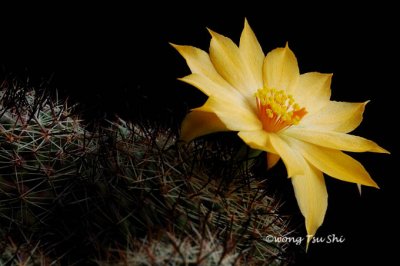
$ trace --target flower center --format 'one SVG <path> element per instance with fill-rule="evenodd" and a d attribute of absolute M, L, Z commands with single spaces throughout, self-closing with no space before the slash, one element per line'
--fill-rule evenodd
<path fill-rule="evenodd" d="M 258 115 L 263 125 L 263 129 L 268 132 L 277 132 L 288 127 L 293 125 L 297 125 L 300 121 L 307 113 L 306 108 L 301 108 L 294 100 L 292 95 L 286 94 L 283 90 L 279 90 L 272 88 L 260 88 L 255 94 L 257 102 Z"/>

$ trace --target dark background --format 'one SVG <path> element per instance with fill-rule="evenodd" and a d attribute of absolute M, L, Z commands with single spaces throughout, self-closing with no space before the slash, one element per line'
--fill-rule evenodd
<path fill-rule="evenodd" d="M 377 6 L 363 4 L 355 7 L 325 5 L 272 5 L 267 2 L 262 5 L 249 2 L 216 9 L 213 3 L 204 3 L 176 6 L 154 4 L 146 7 L 109 5 L 75 6 L 36 6 L 2 7 L 0 19 L 0 67 L 2 78 L 13 75 L 27 80 L 32 84 L 44 84 L 74 102 L 79 102 L 82 110 L 87 118 L 111 117 L 115 114 L 134 120 L 146 119 L 167 124 L 178 124 L 188 109 L 199 106 L 205 99 L 197 90 L 175 79 L 190 73 L 184 61 L 168 43 L 189 44 L 207 50 L 210 38 L 206 26 L 238 41 L 246 16 L 265 52 L 289 42 L 299 61 L 301 72 L 315 71 L 333 73 L 332 100 L 359 101 L 371 100 L 367 107 L 362 125 L 353 133 L 374 140 L 393 153 L 389 156 L 377 154 L 355 154 L 380 186 L 380 190 L 365 188 L 360 198 L 355 185 L 334 180 L 328 177 L 329 206 L 325 221 L 318 233 L 321 237 L 333 234 L 347 238 L 344 244 L 314 244 L 307 254 L 298 249 L 297 264 L 354 263 L 386 262 L 396 257 L 394 246 L 399 242 L 398 221 L 394 214 L 399 210 L 397 198 L 397 174 L 394 170 L 395 162 L 399 162 L 395 131 L 399 117 L 397 93 L 399 89 L 398 76 L 399 43 L 397 39 L 398 31 L 395 26 L 400 22 L 394 15 L 394 8 L 382 2 Z M 286 211 L 299 214 L 289 181 L 279 177 L 281 181 L 273 180 L 286 202 Z"/>

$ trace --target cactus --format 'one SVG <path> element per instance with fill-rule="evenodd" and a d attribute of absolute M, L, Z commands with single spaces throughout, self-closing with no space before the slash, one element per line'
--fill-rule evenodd
<path fill-rule="evenodd" d="M 244 265 L 287 264 L 286 243 L 268 243 L 262 240 L 268 235 L 281 236 L 288 234 L 288 222 L 277 213 L 281 204 L 266 192 L 267 183 L 262 176 L 257 176 L 254 170 L 259 157 L 252 157 L 239 144 L 229 146 L 207 139 L 201 139 L 188 144 L 180 143 L 174 130 L 158 127 L 153 124 L 135 124 L 127 122 L 120 118 L 89 130 L 84 127 L 67 103 L 27 88 L 25 84 L 15 83 L 2 83 L 0 91 L 0 235 L 4 238 L 11 236 L 12 242 L 6 241 L 0 252 L 2 260 L 17 263 L 16 257 L 22 257 L 33 265 L 61 264 L 138 265 L 185 265 L 190 264 L 213 265 Z M 46 258 L 45 264 L 35 264 L 38 258 Z M 17 242 L 22 249 L 14 250 Z M 28 258 L 26 254 L 37 254 Z M 26 252 L 31 246 L 32 252 Z"/>
<path fill-rule="evenodd" d="M 0 229 L 5 234 L 11 234 L 17 236 L 17 242 L 26 238 L 39 238 L 48 233 L 56 211 L 63 203 L 67 194 L 79 187 L 83 175 L 81 175 L 82 164 L 86 154 L 93 152 L 97 148 L 94 140 L 82 126 L 80 120 L 72 115 L 72 109 L 67 103 L 52 99 L 45 92 L 39 93 L 20 82 L 13 81 L 11 82 L 3 82 L 0 91 Z"/>
<path fill-rule="evenodd" d="M 279 203 L 266 195 L 264 182 L 255 177 L 252 170 L 255 159 L 244 159 L 239 156 L 241 147 L 228 147 L 202 140 L 186 145 L 178 144 L 175 136 L 170 131 L 160 130 L 146 130 L 119 119 L 108 131 L 113 142 L 115 154 L 105 161 L 109 163 L 106 168 L 117 174 L 132 193 L 123 199 L 131 203 L 125 203 L 125 216 L 120 214 L 127 226 L 127 233 L 133 235 L 154 233 L 160 228 L 168 228 L 167 233 L 186 245 L 194 232 L 200 232 L 205 239 L 189 242 L 194 245 L 183 250 L 190 252 L 198 250 L 198 255 L 181 254 L 181 249 L 175 249 L 175 253 L 187 258 L 203 255 L 198 243 L 224 246 L 224 251 L 219 260 L 235 257 L 235 261 L 245 262 L 249 265 L 281 263 L 285 248 L 284 242 L 279 245 L 266 243 L 263 239 L 267 235 L 281 236 L 287 233 L 287 222 L 278 215 Z M 143 242 L 147 250 L 157 250 L 160 246 L 167 245 L 172 248 L 170 243 L 150 239 Z M 158 253 L 157 259 L 167 261 L 170 253 Z M 220 250 L 210 246 L 207 250 Z M 138 250 L 130 252 L 137 255 Z M 208 230 L 214 238 L 209 237 Z M 131 210 L 130 216 L 127 210 Z M 166 255 L 162 259 L 161 254 Z"/>
<path fill-rule="evenodd" d="M 18 87 L 18 84 L 13 84 L 13 88 L 7 87 L 0 92 L 0 107 L 1 111 L 0 124 L 0 169 L 1 173 L 0 178 L 0 219 L 20 227 L 34 228 L 37 224 L 45 224 L 48 216 L 52 214 L 52 204 L 62 197 L 64 191 L 73 184 L 71 180 L 78 175 L 77 171 L 80 160 L 85 154 L 96 148 L 92 142 L 88 141 L 85 130 L 81 126 L 79 120 L 70 116 L 71 109 L 65 104 L 51 101 L 42 95 L 36 95 L 35 91 Z"/>
<path fill-rule="evenodd" d="M 99 266 L 114 265 L 217 265 L 226 266 L 239 265 L 239 254 L 232 251 L 227 251 L 220 241 L 207 230 L 206 235 L 202 235 L 193 228 L 193 235 L 182 239 L 178 239 L 172 234 L 164 231 L 159 239 L 149 239 L 135 240 L 128 250 L 111 250 L 113 253 L 118 254 L 117 260 L 111 257 L 108 261 L 98 261 Z M 114 263 L 110 262 L 114 260 Z"/>
<path fill-rule="evenodd" d="M 6 240 L 0 241 L 0 265 L 13 265 L 36 266 L 56 266 L 61 265 L 45 255 L 39 246 L 39 243 L 33 244 L 29 242 L 18 244 L 16 243 L 10 238 Z"/>

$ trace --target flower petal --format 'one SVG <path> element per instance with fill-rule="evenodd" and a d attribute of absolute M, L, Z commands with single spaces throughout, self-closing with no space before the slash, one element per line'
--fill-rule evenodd
<path fill-rule="evenodd" d="M 312 113 L 319 110 L 328 103 L 331 95 L 331 88 L 330 90 L 332 74 L 324 74 L 315 72 L 311 72 L 300 75 L 299 80 L 294 90 L 293 95 L 295 100 L 301 107 L 305 107 L 308 113 Z"/>
<path fill-rule="evenodd" d="M 216 132 L 223 131 L 229 131 L 226 127 L 217 116 L 213 113 L 197 111 L 193 111 L 187 114 L 182 123 L 181 128 L 181 138 L 183 141 L 188 142 L 200 136 Z"/>
<path fill-rule="evenodd" d="M 331 131 L 322 131 L 317 129 L 313 129 L 298 127 L 291 127 L 284 131 L 284 134 L 300 140 L 304 141 L 321 146 L 333 149 L 345 151 L 356 152 L 369 152 L 386 153 L 390 153 L 382 148 L 374 142 L 370 140 L 357 136 L 344 133 L 337 132 Z"/>
<path fill-rule="evenodd" d="M 268 170 L 275 166 L 279 161 L 281 157 L 279 155 L 269 152 L 267 154 L 267 168 Z"/>
<path fill-rule="evenodd" d="M 234 103 L 220 99 L 210 97 L 205 104 L 201 107 L 194 109 L 198 111 L 209 112 L 215 113 L 218 117 L 225 125 L 229 130 L 236 131 L 251 131 L 258 130 L 262 128 L 262 124 L 258 117 L 248 106 L 245 102 Z"/>
<path fill-rule="evenodd" d="M 263 70 L 263 77 L 264 85 L 269 88 L 274 88 L 280 90 L 285 90 L 288 94 L 292 94 L 297 83 L 299 78 L 299 70 L 297 60 L 294 54 L 286 44 L 285 48 L 277 48 L 268 53 L 264 61 Z"/>
<path fill-rule="evenodd" d="M 193 74 L 202 76 L 204 78 L 209 80 L 209 83 L 215 84 L 209 88 L 206 85 L 200 88 L 206 95 L 210 95 L 212 90 L 216 89 L 221 90 L 228 91 L 234 94 L 239 94 L 236 89 L 231 86 L 224 78 L 219 75 L 211 61 L 209 55 L 204 51 L 195 47 L 189 46 L 171 44 L 184 58 Z"/>
<path fill-rule="evenodd" d="M 252 76 L 245 64 L 240 51 L 236 44 L 230 39 L 210 30 L 209 31 L 212 37 L 210 45 L 210 59 L 219 74 L 235 88 L 255 106 L 254 93 L 259 88 L 256 81 L 251 78 Z"/>
<path fill-rule="evenodd" d="M 264 54 L 260 45 L 254 33 L 248 23 L 246 18 L 244 28 L 241 35 L 239 47 L 240 52 L 242 56 L 244 62 L 247 66 L 257 89 L 261 88 L 263 87 L 262 70 L 264 59 Z"/>
<path fill-rule="evenodd" d="M 228 84 L 225 87 L 223 84 L 213 81 L 215 80 L 210 79 L 206 76 L 201 75 L 194 73 L 179 79 L 180 80 L 194 86 L 208 96 L 227 101 L 229 101 L 233 104 L 237 105 L 238 104 L 243 104 L 244 100 L 243 96 L 235 90 Z M 250 109 L 253 107 L 249 105 L 248 108 Z M 246 103 L 247 105 L 247 100 Z"/>
<path fill-rule="evenodd" d="M 198 48 L 191 46 L 170 44 L 182 55 L 186 61 L 192 73 L 201 74 L 208 77 L 212 79 L 217 75 L 219 76 L 212 63 L 209 57 L 208 53 Z"/>
<path fill-rule="evenodd" d="M 378 188 L 378 186 L 370 176 L 361 163 L 349 156 L 340 151 L 322 147 L 300 141 L 294 139 L 290 139 L 290 143 L 296 143 L 296 146 L 299 148 L 305 159 L 321 171 L 331 176 L 340 180 L 359 184 Z"/>
<path fill-rule="evenodd" d="M 286 167 L 289 177 L 297 175 L 304 175 L 306 162 L 301 154 L 299 154 L 295 145 L 290 145 L 283 139 L 278 135 L 270 132 L 270 139 L 272 146 L 276 151 L 276 152 L 282 159 Z"/>
<path fill-rule="evenodd" d="M 305 219 L 306 228 L 307 232 L 307 248 L 310 241 L 315 234 L 317 230 L 323 222 L 325 214 L 327 209 L 328 201 L 328 195 L 324 179 L 322 172 L 316 169 L 312 166 L 308 164 L 307 170 L 305 175 L 297 176 L 292 177 L 292 182 L 296 198 L 300 209 Z"/>
<path fill-rule="evenodd" d="M 307 127 L 324 130 L 325 131 L 334 131 L 346 133 L 350 132 L 357 128 L 361 122 L 363 118 L 363 114 L 365 106 L 368 102 L 361 103 L 339 102 L 331 101 L 317 112 L 305 115 L 299 124 Z"/>
<path fill-rule="evenodd" d="M 270 152 L 277 153 L 271 145 L 270 138 L 270 134 L 269 134 L 263 130 L 258 130 L 256 131 L 242 131 L 238 132 L 238 136 L 247 144 L 251 147 L 251 148 L 269 152 L 267 153 L 269 154 Z"/>

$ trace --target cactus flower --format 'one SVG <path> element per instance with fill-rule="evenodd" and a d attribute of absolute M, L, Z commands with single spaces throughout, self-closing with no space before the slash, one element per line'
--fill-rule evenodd
<path fill-rule="evenodd" d="M 275 49 L 265 55 L 254 33 L 246 20 L 238 46 L 230 39 L 210 30 L 211 38 L 209 53 L 191 46 L 173 45 L 186 61 L 192 73 L 180 79 L 202 91 L 208 98 L 204 105 L 191 111 L 182 122 L 181 135 L 183 140 L 188 141 L 206 134 L 222 131 L 236 131 L 241 139 L 252 148 L 267 152 L 268 168 L 273 167 L 281 158 L 286 167 L 288 175 L 291 179 L 298 205 L 305 219 L 305 224 L 308 235 L 307 248 L 309 242 L 323 222 L 327 207 L 327 192 L 323 173 L 340 180 L 377 188 L 378 186 L 359 162 L 343 152 L 368 152 L 389 153 L 374 142 L 348 133 L 354 130 L 361 122 L 364 109 L 367 102 L 357 103 L 330 101 L 332 75 L 314 72 L 300 74 L 297 60 L 294 54 L 288 46 Z"/>

